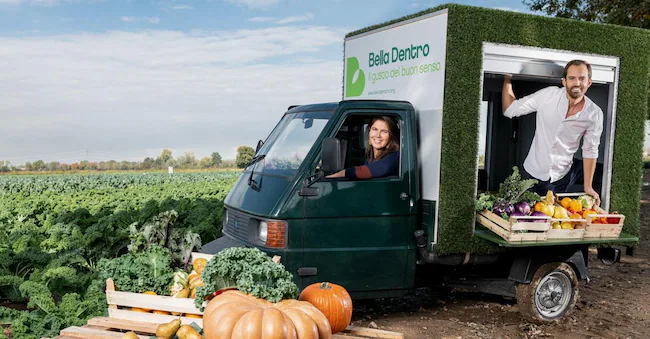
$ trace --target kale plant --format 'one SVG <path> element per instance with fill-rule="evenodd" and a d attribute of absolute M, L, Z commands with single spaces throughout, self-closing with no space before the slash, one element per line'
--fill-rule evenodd
<path fill-rule="evenodd" d="M 256 248 L 228 248 L 221 251 L 209 260 L 201 275 L 204 286 L 199 287 L 196 293 L 195 304 L 197 308 L 203 309 L 202 303 L 215 292 L 228 288 L 235 288 L 244 293 L 273 302 L 278 302 L 284 299 L 296 298 L 300 292 L 293 282 L 291 273 L 286 270 L 282 264 L 276 263 L 265 253 Z"/>
<path fill-rule="evenodd" d="M 155 216 L 149 221 L 140 226 L 137 222 L 130 225 L 129 228 L 131 242 L 127 249 L 133 253 L 143 251 L 153 245 L 165 247 L 170 250 L 172 263 L 177 267 L 181 266 L 186 269 L 190 260 L 191 252 L 195 249 L 200 250 L 201 246 L 201 239 L 198 234 L 188 230 L 183 233 L 180 229 L 174 226 L 179 214 L 174 210 L 170 210 L 159 214 Z"/>
<path fill-rule="evenodd" d="M 527 190 L 531 188 L 539 182 L 535 179 L 530 179 L 522 180 L 518 168 L 514 165 L 512 174 L 504 180 L 504 182 L 500 184 L 499 189 L 499 197 L 513 204 L 517 203 L 523 200 L 521 197 Z"/>
<path fill-rule="evenodd" d="M 169 250 L 154 244 L 148 247 L 144 252 L 134 253 L 128 253 L 120 257 L 112 259 L 101 259 L 98 264 L 101 279 L 112 278 L 119 290 L 130 292 L 141 293 L 148 291 L 153 291 L 160 295 L 167 295 L 169 292 L 169 287 L 172 282 L 173 272 L 171 265 L 171 258 Z"/>

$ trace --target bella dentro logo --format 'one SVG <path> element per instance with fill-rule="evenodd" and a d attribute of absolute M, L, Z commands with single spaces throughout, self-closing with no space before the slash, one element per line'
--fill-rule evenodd
<path fill-rule="evenodd" d="M 357 57 L 351 57 L 347 58 L 346 67 L 346 97 L 356 97 L 361 95 L 365 87 L 365 75 L 363 71 L 360 67 Z M 358 76 L 355 82 L 354 76 L 358 71 Z"/>

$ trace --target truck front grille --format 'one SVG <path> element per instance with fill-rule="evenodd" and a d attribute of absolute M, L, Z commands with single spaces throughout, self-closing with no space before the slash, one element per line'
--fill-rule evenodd
<path fill-rule="evenodd" d="M 224 231 L 229 234 L 233 236 L 242 240 L 247 240 L 249 235 L 248 232 L 250 217 L 244 213 L 238 211 L 227 209 L 228 219 Z"/>

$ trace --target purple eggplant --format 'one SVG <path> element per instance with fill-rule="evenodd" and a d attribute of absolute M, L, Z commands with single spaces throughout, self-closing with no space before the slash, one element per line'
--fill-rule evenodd
<path fill-rule="evenodd" d="M 526 216 L 525 214 L 519 211 L 517 211 L 515 210 L 514 212 L 510 214 L 510 218 L 515 217 L 521 217 Z M 526 221 L 528 220 L 523 220 L 517 219 L 517 221 Z"/>
<path fill-rule="evenodd" d="M 534 216 L 546 218 L 547 216 L 547 215 L 540 211 L 535 211 L 530 215 L 533 216 Z M 548 220 L 544 219 L 535 219 L 532 221 L 537 222 L 545 222 Z"/>
<path fill-rule="evenodd" d="M 530 213 L 531 209 L 529 204 L 523 200 L 515 205 L 515 211 L 517 211 L 522 213 L 525 215 L 531 214 Z"/>
<path fill-rule="evenodd" d="M 508 202 L 504 200 L 499 200 L 494 206 L 492 212 L 500 216 L 504 214 L 510 216 L 515 210 L 514 206 Z"/>

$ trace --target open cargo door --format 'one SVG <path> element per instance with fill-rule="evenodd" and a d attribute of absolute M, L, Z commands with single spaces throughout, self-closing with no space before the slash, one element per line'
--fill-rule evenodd
<path fill-rule="evenodd" d="M 611 179 L 611 166 L 616 109 L 616 97 L 619 61 L 617 57 L 598 56 L 536 48 L 483 43 L 483 75 L 479 156 L 478 191 L 497 191 L 501 182 L 511 174 L 513 165 L 521 168 L 530 148 L 535 131 L 535 113 L 513 119 L 503 117 L 501 101 L 503 78 L 503 74 L 511 74 L 515 94 L 518 99 L 549 86 L 562 86 L 561 80 L 564 66 L 569 60 L 580 59 L 588 61 L 592 66 L 592 85 L 586 95 L 603 110 L 604 116 L 604 123 L 593 187 L 599 192 L 602 201 L 601 205 L 605 210 L 609 210 Z M 571 174 L 574 179 L 569 189 L 576 192 L 583 192 L 581 147 L 574 156 L 574 162 Z"/>

